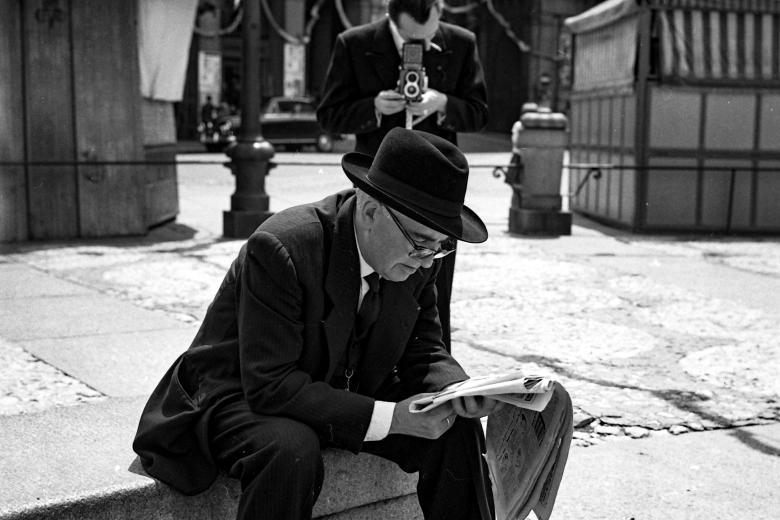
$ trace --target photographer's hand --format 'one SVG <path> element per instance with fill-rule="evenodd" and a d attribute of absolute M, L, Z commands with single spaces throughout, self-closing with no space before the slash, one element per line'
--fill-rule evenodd
<path fill-rule="evenodd" d="M 447 95 L 436 90 L 429 88 L 422 93 L 422 99 L 418 102 L 409 103 L 407 108 L 409 112 L 415 116 L 420 116 L 421 119 L 430 116 L 437 112 L 446 113 Z"/>
<path fill-rule="evenodd" d="M 391 115 L 403 111 L 406 106 L 405 98 L 398 92 L 394 90 L 385 90 L 378 93 L 374 100 L 375 109 L 379 113 L 385 115 Z"/>

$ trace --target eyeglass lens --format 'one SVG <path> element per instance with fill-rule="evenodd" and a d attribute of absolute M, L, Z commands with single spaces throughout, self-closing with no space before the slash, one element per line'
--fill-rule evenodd
<path fill-rule="evenodd" d="M 408 242 L 412 245 L 413 249 L 412 251 L 408 253 L 409 257 L 416 259 L 425 259 L 431 256 L 435 259 L 442 258 L 446 256 L 454 251 L 454 239 L 448 237 L 445 241 L 442 242 L 442 247 L 438 250 L 434 250 L 420 245 L 412 239 L 410 235 L 391 209 L 385 206 L 389 215 Z"/>

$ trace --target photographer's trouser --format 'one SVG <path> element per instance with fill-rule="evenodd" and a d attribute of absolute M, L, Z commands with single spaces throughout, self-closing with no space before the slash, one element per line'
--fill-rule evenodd
<path fill-rule="evenodd" d="M 212 453 L 218 464 L 228 475 L 241 481 L 242 492 L 238 510 L 238 519 L 309 520 L 322 485 L 324 474 L 320 440 L 311 428 L 300 422 L 282 417 L 261 416 L 251 411 L 242 398 L 220 406 L 215 412 L 210 425 Z M 478 481 L 473 462 L 483 460 L 477 438 L 483 435 L 479 420 L 457 418 L 452 428 L 436 441 L 401 435 L 392 435 L 381 441 L 365 442 L 362 451 L 384 457 L 396 463 L 406 472 L 419 472 L 418 499 L 426 520 L 481 520 L 477 491 L 490 494 L 490 480 Z M 486 464 L 482 468 L 487 475 Z"/>
<path fill-rule="evenodd" d="M 437 298 L 437 307 L 442 330 L 442 339 L 447 351 L 451 353 L 450 318 L 450 303 L 451 297 L 455 263 L 455 259 L 457 252 L 456 251 L 441 259 L 442 264 L 436 280 Z"/>

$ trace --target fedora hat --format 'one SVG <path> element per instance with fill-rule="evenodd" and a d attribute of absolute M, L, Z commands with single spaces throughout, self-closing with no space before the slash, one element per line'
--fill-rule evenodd
<path fill-rule="evenodd" d="M 463 204 L 468 180 L 468 164 L 464 155 L 455 145 L 440 137 L 426 132 L 396 127 L 387 132 L 374 157 L 360 152 L 348 152 L 342 159 L 342 168 L 355 186 L 391 208 L 428 227 L 462 241 L 474 243 L 484 242 L 489 237 L 484 223 L 474 212 Z"/>

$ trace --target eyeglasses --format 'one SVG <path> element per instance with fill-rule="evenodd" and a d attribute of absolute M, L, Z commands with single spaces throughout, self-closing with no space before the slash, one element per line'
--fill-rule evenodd
<path fill-rule="evenodd" d="M 413 250 L 408 253 L 408 256 L 415 259 L 422 260 L 432 257 L 435 259 L 442 258 L 455 251 L 455 240 L 449 237 L 442 242 L 442 247 L 438 250 L 434 250 L 420 245 L 413 240 L 405 228 L 394 214 L 390 207 L 384 206 L 387 212 L 403 235 L 412 246 Z"/>

